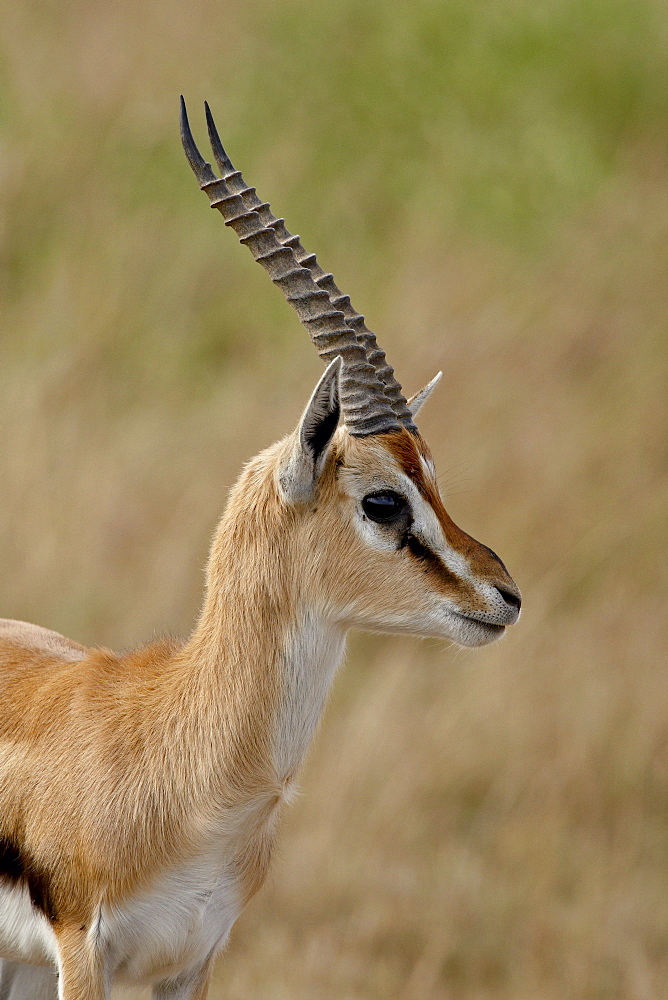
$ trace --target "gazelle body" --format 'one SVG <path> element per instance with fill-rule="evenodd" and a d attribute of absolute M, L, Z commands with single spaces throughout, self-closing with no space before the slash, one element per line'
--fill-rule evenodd
<path fill-rule="evenodd" d="M 352 627 L 449 638 L 463 645 L 481 645 L 499 636 L 519 615 L 519 593 L 496 554 L 461 531 L 448 517 L 439 494 L 430 452 L 411 420 L 430 389 L 407 404 L 374 340 L 348 304 L 328 290 L 325 274 L 314 294 L 326 323 L 340 324 L 333 335 L 310 329 L 321 354 L 331 360 L 294 433 L 250 461 L 234 488 L 212 542 L 202 616 L 186 643 L 161 642 L 124 656 L 84 647 L 47 630 L 20 622 L 0 621 L 0 959 L 0 1000 L 33 1000 L 58 996 L 63 1000 L 104 1000 L 113 982 L 154 985 L 154 996 L 163 1000 L 205 998 L 210 967 L 241 910 L 265 879 L 280 807 L 289 799 Z M 299 284 L 298 307 L 311 310 L 303 322 L 318 324 L 303 290 L 320 272 L 314 259 L 299 263 L 301 244 L 288 234 L 273 251 L 269 243 L 282 229 L 249 187 L 229 192 L 241 175 L 230 172 L 227 194 L 201 170 L 185 120 L 184 140 L 191 164 L 218 207 L 225 199 L 248 244 L 248 215 L 258 224 L 257 259 L 293 257 Z M 214 129 L 214 153 L 222 151 Z"/>

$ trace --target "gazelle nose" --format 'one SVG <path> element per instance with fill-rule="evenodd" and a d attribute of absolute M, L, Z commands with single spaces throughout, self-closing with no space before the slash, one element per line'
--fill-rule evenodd
<path fill-rule="evenodd" d="M 521 598 L 519 594 L 498 586 L 494 587 L 500 594 L 506 604 L 519 612 L 521 608 Z"/>

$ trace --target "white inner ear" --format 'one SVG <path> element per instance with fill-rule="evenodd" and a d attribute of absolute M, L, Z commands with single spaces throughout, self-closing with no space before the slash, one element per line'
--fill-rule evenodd
<path fill-rule="evenodd" d="M 339 379 L 342 359 L 338 356 L 328 367 L 316 387 L 302 415 L 290 454 L 279 471 L 279 484 L 286 500 L 295 503 L 311 501 L 315 495 L 318 478 L 323 468 L 332 438 L 338 424 L 340 412 L 339 393 Z"/>
<path fill-rule="evenodd" d="M 408 400 L 408 406 L 412 416 L 416 415 L 441 379 L 442 375 L 441 370 L 430 382 Z"/>

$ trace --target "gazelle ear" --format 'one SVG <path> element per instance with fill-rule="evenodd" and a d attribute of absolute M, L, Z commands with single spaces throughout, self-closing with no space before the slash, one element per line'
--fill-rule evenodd
<path fill-rule="evenodd" d="M 316 387 L 305 409 L 296 432 L 292 451 L 279 471 L 279 483 L 285 499 L 292 503 L 307 502 L 314 497 L 318 479 L 323 467 L 331 439 L 338 425 L 340 414 L 339 389 L 339 379 L 342 361 L 341 357 L 336 357 L 329 365 Z"/>
<path fill-rule="evenodd" d="M 408 407 L 413 417 L 415 417 L 420 409 L 440 380 L 443 374 L 441 370 L 430 382 L 408 400 Z"/>

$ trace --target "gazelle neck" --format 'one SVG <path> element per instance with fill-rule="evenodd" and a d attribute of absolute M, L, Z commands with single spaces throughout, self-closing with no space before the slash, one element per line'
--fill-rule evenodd
<path fill-rule="evenodd" d="M 282 690 L 275 718 L 272 754 L 278 776 L 286 786 L 300 767 L 320 718 L 336 671 L 344 656 L 346 634 L 344 630 L 327 622 L 312 610 L 303 609 L 287 634 L 281 655 Z"/>
<path fill-rule="evenodd" d="M 294 512 L 280 502 L 266 452 L 247 468 L 233 491 L 214 538 L 207 573 L 207 589 L 200 619 L 184 651 L 191 680 L 201 688 L 200 709 L 207 713 L 221 740 L 221 777 L 224 784 L 244 796 L 263 786 L 284 791 L 300 767 L 321 714 L 332 680 L 344 655 L 346 630 L 328 619 L 303 586 L 304 575 Z"/>

